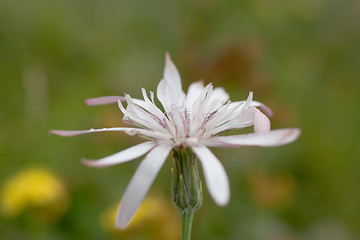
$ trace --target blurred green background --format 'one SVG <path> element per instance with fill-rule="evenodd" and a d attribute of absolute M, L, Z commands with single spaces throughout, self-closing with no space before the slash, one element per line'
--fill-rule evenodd
<path fill-rule="evenodd" d="M 141 97 L 141 87 L 154 91 L 162 75 L 165 51 L 169 51 L 182 76 L 184 89 L 192 82 L 202 78 L 207 83 L 225 87 L 233 100 L 245 100 L 249 91 L 254 91 L 254 98 L 269 105 L 274 112 L 271 128 L 300 127 L 303 135 L 293 144 L 275 148 L 212 149 L 226 168 L 231 182 L 231 203 L 223 208 L 217 207 L 205 189 L 204 206 L 195 214 L 193 239 L 293 240 L 297 239 L 336 240 L 360 239 L 360 112 L 360 37 L 359 18 L 360 2 L 356 0 L 313 0 L 173 1 L 117 0 L 93 1 L 69 0 L 55 1 L 38 0 L 26 1 L 0 0 L 0 178 L 1 196 L 0 239 L 178 239 L 177 211 L 170 201 L 171 161 L 167 161 L 153 185 L 150 195 L 158 199 L 145 206 L 139 219 L 132 229 L 122 232 L 113 230 L 111 216 L 140 160 L 104 169 L 87 168 L 80 163 L 81 157 L 101 158 L 142 141 L 136 137 L 129 137 L 121 133 L 107 133 L 65 138 L 48 135 L 49 129 L 85 129 L 102 127 L 123 126 L 121 113 L 116 105 L 93 107 L 85 107 L 83 100 L 90 97 L 130 94 L 134 97 Z M 152 204 L 162 203 L 159 212 Z"/>

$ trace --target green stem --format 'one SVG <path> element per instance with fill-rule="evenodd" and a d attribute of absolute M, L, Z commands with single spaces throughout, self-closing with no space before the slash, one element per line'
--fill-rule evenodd
<path fill-rule="evenodd" d="M 193 222 L 194 211 L 185 211 L 180 214 L 181 216 L 182 227 L 181 228 L 181 240 L 190 240 L 191 238 L 192 220 Z"/>

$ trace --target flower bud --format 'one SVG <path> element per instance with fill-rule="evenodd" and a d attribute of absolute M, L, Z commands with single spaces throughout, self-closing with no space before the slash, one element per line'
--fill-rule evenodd
<path fill-rule="evenodd" d="M 194 153 L 192 153 L 190 149 L 186 148 L 174 148 L 174 168 L 172 168 L 172 174 L 173 178 L 172 183 L 172 198 L 174 203 L 180 212 L 185 212 L 194 211 L 201 207 L 202 203 L 202 187 L 201 182 L 198 171 L 197 164 L 197 158 Z"/>

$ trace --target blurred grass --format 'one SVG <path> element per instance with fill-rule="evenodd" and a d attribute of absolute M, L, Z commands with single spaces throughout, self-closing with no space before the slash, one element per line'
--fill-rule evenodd
<path fill-rule="evenodd" d="M 217 208 L 206 193 L 204 206 L 195 217 L 193 239 L 328 239 L 356 239 L 360 237 L 358 225 L 360 218 L 359 202 L 360 116 L 358 105 L 360 101 L 360 57 L 359 2 L 354 0 L 345 2 L 337 0 L 299 1 L 262 0 L 244 1 L 184 1 L 180 2 L 158 1 L 46 1 L 42 0 L 26 1 L 1 0 L 0 5 L 0 183 L 21 170 L 36 166 L 45 166 L 61 177 L 70 193 L 71 205 L 67 213 L 57 222 L 38 227 L 33 215 L 27 212 L 21 218 L 11 219 L 0 217 L 0 239 L 108 239 L 112 237 L 101 227 L 100 216 L 114 201 L 119 200 L 139 160 L 107 169 L 89 169 L 78 163 L 81 157 L 97 158 L 112 154 L 141 140 L 120 134 L 101 134 L 64 139 L 48 135 L 48 129 L 80 129 L 122 125 L 120 111 L 114 106 L 86 108 L 83 103 L 84 98 L 128 93 L 135 97 L 141 97 L 140 87 L 155 91 L 162 74 L 165 50 L 170 52 L 182 75 L 184 87 L 201 78 L 218 86 L 224 86 L 234 100 L 245 99 L 249 91 L 254 91 L 255 99 L 269 105 L 274 111 L 273 128 L 298 126 L 304 131 L 299 140 L 291 145 L 270 149 L 250 148 L 214 150 L 225 166 L 229 175 L 232 191 L 231 203 L 225 208 Z M 259 203 L 253 196 L 263 196 L 260 203 L 277 197 L 256 192 L 265 184 L 285 175 L 290 176 L 293 186 L 287 201 L 270 206 Z M 164 167 L 154 184 L 170 200 L 170 160 Z M 144 233 L 143 238 L 149 239 L 150 233 Z"/>

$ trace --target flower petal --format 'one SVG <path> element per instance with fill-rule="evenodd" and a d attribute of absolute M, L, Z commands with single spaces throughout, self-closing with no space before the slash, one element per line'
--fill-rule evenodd
<path fill-rule="evenodd" d="M 211 151 L 206 147 L 202 145 L 196 145 L 191 147 L 194 152 L 198 157 L 202 165 L 203 170 L 207 186 L 210 194 L 214 200 L 218 205 L 223 206 L 227 204 L 229 200 L 230 196 L 230 191 L 228 178 L 224 168 L 221 163 Z"/>
<path fill-rule="evenodd" d="M 215 88 L 214 88 L 211 95 L 208 103 L 204 112 L 207 113 L 211 113 L 215 111 L 221 106 L 225 104 L 229 99 L 229 95 L 228 94 L 223 88 L 219 87 Z"/>
<path fill-rule="evenodd" d="M 207 116 L 204 113 L 205 108 L 209 100 L 208 96 L 210 96 L 213 90 L 213 87 L 211 83 L 210 83 L 203 89 L 194 102 L 191 108 L 190 115 L 190 135 L 194 135 L 198 132 L 200 132 L 198 130 L 205 121 Z"/>
<path fill-rule="evenodd" d="M 240 115 L 233 119 L 228 120 L 219 124 L 218 126 L 214 126 L 213 128 L 208 128 L 206 133 L 206 137 L 207 136 L 215 135 L 228 130 L 245 128 L 250 126 L 254 124 L 254 120 L 255 114 L 254 112 L 256 108 L 252 107 L 250 107 L 247 109 L 242 111 Z"/>
<path fill-rule="evenodd" d="M 121 101 L 125 101 L 125 98 L 120 96 L 103 96 L 105 97 L 90 98 L 85 100 L 85 104 L 89 106 L 102 105 L 110 104 L 112 103 L 116 103 L 120 100 Z"/>
<path fill-rule="evenodd" d="M 253 93 L 254 92 L 249 92 L 249 93 L 248 97 L 246 101 L 242 101 L 225 104 L 226 105 L 221 106 L 211 119 L 207 122 L 207 128 L 211 129 L 218 126 L 222 125 L 225 123 L 231 122 L 233 120 L 238 118 L 244 111 L 248 109 L 252 101 Z"/>
<path fill-rule="evenodd" d="M 185 95 L 183 91 L 182 92 L 181 79 L 179 73 L 176 67 L 172 61 L 170 57 L 169 53 L 166 53 L 166 57 L 164 73 L 164 78 L 160 82 L 157 88 L 157 96 L 159 100 L 162 104 L 166 112 L 171 111 L 171 105 L 179 106 L 183 106 L 185 99 Z"/>
<path fill-rule="evenodd" d="M 214 137 L 204 142 L 207 146 L 220 147 L 229 147 L 252 146 L 258 146 L 269 147 L 278 146 L 290 143 L 297 139 L 301 133 L 300 129 L 296 128 L 291 128 L 287 129 L 282 129 L 274 130 L 262 133 L 257 133 L 237 135 L 226 136 L 222 136 Z"/>
<path fill-rule="evenodd" d="M 168 141 L 171 137 L 170 135 L 155 131 L 148 130 L 144 129 L 134 128 L 116 127 L 114 128 L 90 129 L 91 130 L 51 130 L 49 134 L 53 134 L 61 136 L 66 137 L 74 136 L 84 134 L 98 132 L 118 131 L 122 131 L 129 135 L 138 135 L 153 139 L 159 140 L 163 140 Z"/>
<path fill-rule="evenodd" d="M 254 122 L 254 132 L 257 133 L 266 132 L 270 131 L 270 121 L 265 114 L 264 114 L 259 110 L 256 108 L 254 108 L 255 121 Z"/>
<path fill-rule="evenodd" d="M 51 129 L 50 134 L 60 135 L 59 136 L 67 137 L 79 135 L 84 134 L 97 132 L 116 131 L 127 131 L 132 129 L 134 128 L 129 128 L 118 127 L 114 128 L 105 128 L 99 129 L 81 130 L 52 130 Z"/>
<path fill-rule="evenodd" d="M 186 99 L 186 109 L 187 111 L 191 111 L 193 105 L 195 101 L 199 96 L 202 92 L 204 88 L 203 80 L 202 82 L 201 80 L 196 82 L 190 84 L 190 85 L 187 92 Z"/>
<path fill-rule="evenodd" d="M 142 89 L 142 93 L 143 93 L 144 100 L 136 99 L 132 98 L 133 102 L 141 107 L 155 115 L 157 118 L 161 119 L 165 118 L 165 116 L 163 112 L 156 106 L 153 100 L 153 96 L 154 97 L 152 92 L 150 92 L 152 99 L 152 100 L 149 99 L 147 95 L 146 91 L 143 87 Z"/>
<path fill-rule="evenodd" d="M 269 117 L 272 117 L 273 115 L 272 110 L 266 105 L 260 102 L 253 100 L 252 101 L 250 106 L 256 107 L 260 107 L 263 112 Z"/>
<path fill-rule="evenodd" d="M 144 108 L 134 103 L 133 99 L 128 95 L 126 95 L 125 98 L 128 104 L 125 110 L 121 102 L 122 101 L 118 101 L 119 109 L 123 112 L 125 121 L 129 121 L 133 123 L 134 125 L 149 129 L 158 132 L 162 132 L 162 133 L 166 132 L 165 127 L 162 123 L 162 122 L 163 121 L 153 114 L 153 111 Z M 138 100 L 139 103 L 142 100 Z"/>
<path fill-rule="evenodd" d="M 151 150 L 140 164 L 132 178 L 126 190 L 122 200 L 120 206 L 117 216 L 116 222 L 116 226 L 121 229 L 125 229 L 131 219 L 140 205 L 148 191 L 160 169 L 165 161 L 172 147 L 169 145 L 163 145 L 158 146 Z"/>
<path fill-rule="evenodd" d="M 156 94 L 158 99 L 162 105 L 166 113 L 170 111 L 170 104 L 168 103 L 167 96 L 166 91 L 167 93 L 167 84 L 165 80 L 163 78 L 159 83 L 157 87 L 157 91 Z"/>
<path fill-rule="evenodd" d="M 158 143 L 152 141 L 150 142 L 145 142 L 131 147 L 119 152 L 101 159 L 97 160 L 82 159 L 82 163 L 90 167 L 105 167 L 109 166 L 126 162 L 137 158 L 145 154 L 157 145 Z"/>
<path fill-rule="evenodd" d="M 181 80 L 180 75 L 175 65 L 172 61 L 169 53 L 167 51 L 166 54 L 166 59 L 164 73 L 164 80 L 174 89 L 181 91 L 182 89 Z"/>

